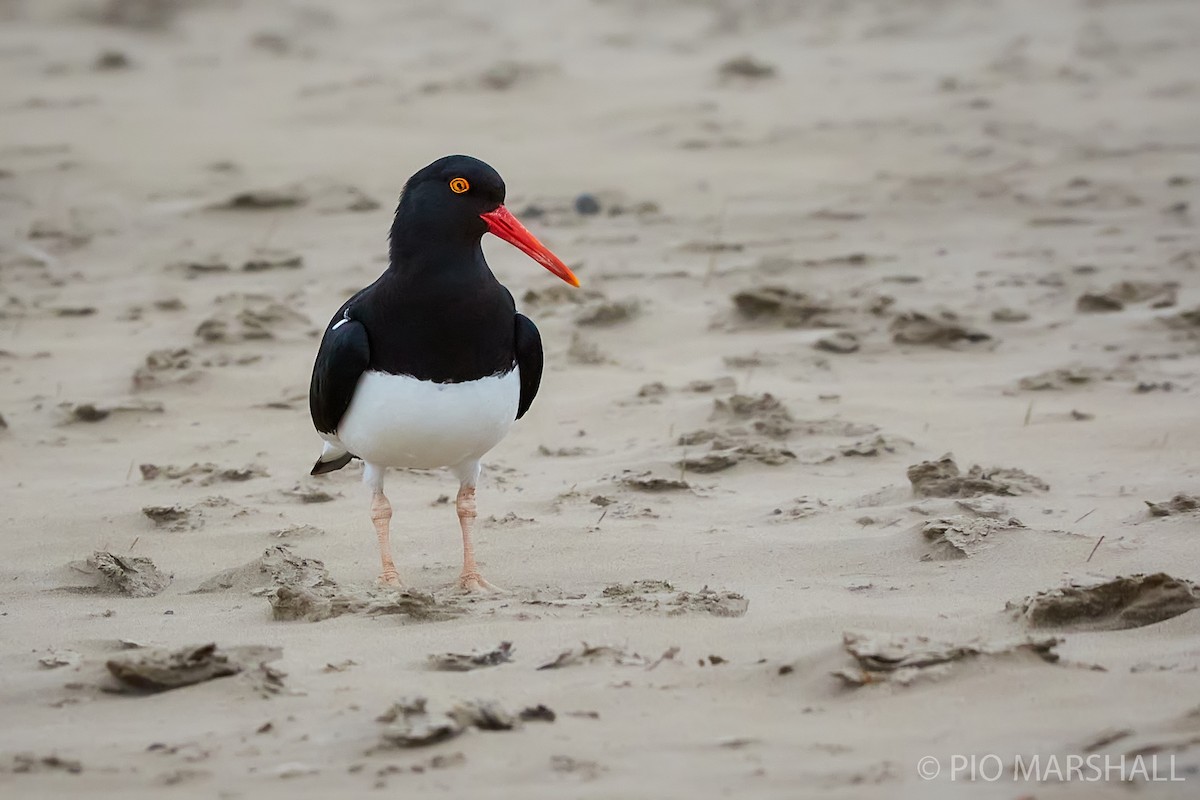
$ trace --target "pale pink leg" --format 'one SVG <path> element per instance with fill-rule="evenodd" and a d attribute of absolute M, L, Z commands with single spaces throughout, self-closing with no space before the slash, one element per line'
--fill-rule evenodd
<path fill-rule="evenodd" d="M 389 536 L 390 523 L 392 516 L 392 510 L 389 502 L 381 489 L 376 489 L 372 496 L 371 515 L 377 534 L 383 571 L 379 579 L 381 583 L 392 586 L 402 586 L 391 554 Z"/>
<path fill-rule="evenodd" d="M 463 542 L 463 567 L 458 582 L 459 587 L 469 593 L 480 593 L 498 591 L 498 589 L 483 578 L 480 573 L 475 559 L 471 535 L 476 516 L 475 487 L 471 485 L 462 485 L 456 499 L 456 508 L 462 532 Z"/>

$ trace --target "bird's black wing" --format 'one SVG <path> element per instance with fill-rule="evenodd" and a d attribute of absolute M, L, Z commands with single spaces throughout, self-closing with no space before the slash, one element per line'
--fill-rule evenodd
<path fill-rule="evenodd" d="M 315 428 L 321 433 L 335 433 L 342 418 L 349 407 L 359 379 L 370 363 L 370 348 L 366 329 L 362 323 L 344 316 L 340 316 L 325 332 L 315 362 L 310 387 L 310 411 Z"/>
<path fill-rule="evenodd" d="M 543 370 L 543 352 L 540 334 L 533 322 L 518 312 L 515 316 L 515 347 L 516 361 L 519 368 L 520 388 L 520 398 L 516 418 L 520 419 L 528 410 L 537 394 Z"/>

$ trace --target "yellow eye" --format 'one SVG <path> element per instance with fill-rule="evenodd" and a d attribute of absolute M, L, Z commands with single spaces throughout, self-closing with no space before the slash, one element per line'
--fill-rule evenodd
<path fill-rule="evenodd" d="M 465 178 L 457 177 L 450 180 L 449 185 L 452 191 L 459 194 L 465 193 L 469 190 L 470 186 L 469 182 Z"/>

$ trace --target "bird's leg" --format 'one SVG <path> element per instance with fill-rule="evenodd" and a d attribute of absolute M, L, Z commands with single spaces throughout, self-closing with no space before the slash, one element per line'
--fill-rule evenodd
<path fill-rule="evenodd" d="M 476 517 L 475 486 L 465 483 L 461 486 L 456 499 L 456 508 L 462 532 L 463 542 L 463 567 L 458 582 L 459 587 L 467 592 L 474 593 L 497 591 L 496 587 L 491 584 L 481 576 L 475 559 L 472 538 L 472 530 Z"/>
<path fill-rule="evenodd" d="M 390 523 L 392 516 L 392 507 L 380 487 L 372 492 L 371 516 L 377 534 L 383 571 L 379 579 L 381 583 L 392 586 L 402 586 L 391 553 L 389 535 Z"/>

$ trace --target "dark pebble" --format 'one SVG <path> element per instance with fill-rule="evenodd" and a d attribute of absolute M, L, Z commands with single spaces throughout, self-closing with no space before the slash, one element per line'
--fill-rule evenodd
<path fill-rule="evenodd" d="M 574 208 L 577 213 L 581 215 L 593 215 L 598 214 L 601 210 L 601 206 L 599 201 L 594 195 L 587 193 L 582 193 L 576 197 L 574 204 Z"/>

